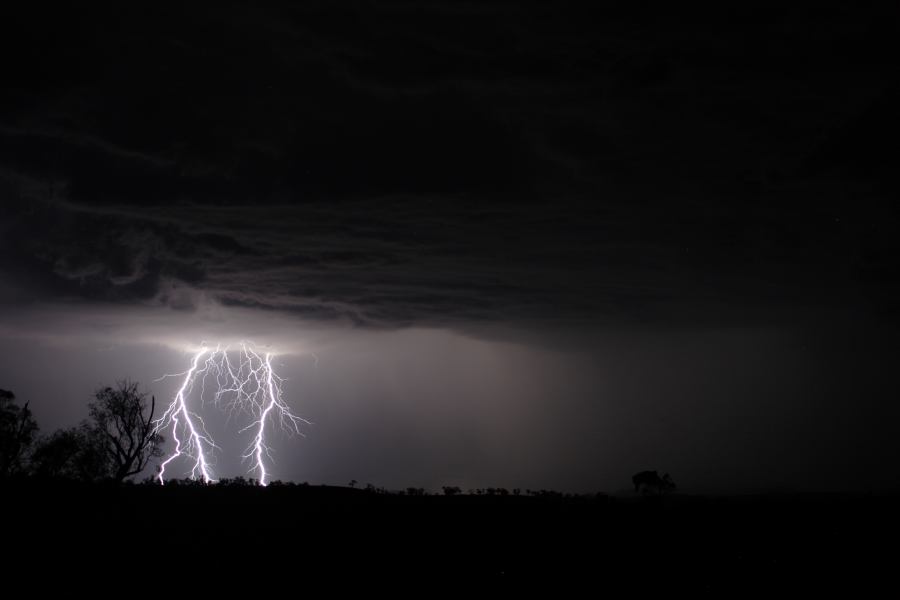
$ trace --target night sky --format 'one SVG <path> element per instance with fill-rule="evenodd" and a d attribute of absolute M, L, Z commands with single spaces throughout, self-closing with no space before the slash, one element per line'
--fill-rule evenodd
<path fill-rule="evenodd" d="M 805 11 L 753 2 L 709 13 L 673 4 L 662 12 L 639 3 L 447 2 L 211 2 L 173 8 L 141 2 L 1 9 L 0 33 L 0 387 L 29 402 L 44 433 L 79 422 L 95 389 L 128 376 L 162 399 L 170 398 L 178 382 L 158 376 L 185 370 L 197 345 L 248 339 L 277 351 L 286 400 L 306 420 L 305 437 L 278 435 L 273 478 L 345 485 L 351 479 L 392 488 L 447 485 L 617 492 L 641 469 L 669 471 L 683 492 L 774 490 L 874 490 L 898 487 L 897 293 L 900 282 L 896 164 L 898 88 L 896 8 Z M 247 472 L 239 456 L 248 439 L 222 418 L 217 473 L 227 477 Z"/>

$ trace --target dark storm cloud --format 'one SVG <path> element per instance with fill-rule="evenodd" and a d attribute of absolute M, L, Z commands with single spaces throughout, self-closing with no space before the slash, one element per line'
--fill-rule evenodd
<path fill-rule="evenodd" d="M 158 375 L 182 372 L 199 344 L 251 339 L 278 354 L 291 406 L 317 424 L 278 455 L 278 477 L 343 484 L 352 479 L 388 485 L 522 486 L 616 491 L 640 468 L 670 469 L 684 490 L 788 487 L 879 489 L 896 482 L 892 455 L 897 410 L 889 374 L 896 361 L 896 295 L 899 277 L 894 147 L 897 135 L 896 9 L 795 9 L 755 2 L 703 11 L 676 4 L 650 11 L 644 3 L 485 2 L 323 2 L 115 3 L 45 7 L 36 1 L 2 8 L 0 28 L 0 254 L 0 385 L 29 400 L 45 431 L 78 422 L 95 387 L 126 374 L 148 384 L 158 397 L 171 397 L 176 380 Z M 222 453 L 222 474 L 245 473 L 237 452 Z"/>
<path fill-rule="evenodd" d="M 758 8 L 711 14 L 673 11 L 650 21 L 624 9 L 594 10 L 499 3 L 234 5 L 226 9 L 132 7 L 64 9 L 45 20 L 28 8 L 10 16 L 5 44 L 20 57 L 7 76 L 0 120 L 0 161 L 4 206 L 1 268 L 8 275 L 4 295 L 157 303 L 190 310 L 199 296 L 227 305 L 287 311 L 306 318 L 388 326 L 495 322 L 660 322 L 670 325 L 788 320 L 798 308 L 864 303 L 885 311 L 898 278 L 888 256 L 897 215 L 886 198 L 893 185 L 886 161 L 871 160 L 897 130 L 888 108 L 897 94 L 883 18 L 823 12 L 817 21 L 786 9 Z"/>

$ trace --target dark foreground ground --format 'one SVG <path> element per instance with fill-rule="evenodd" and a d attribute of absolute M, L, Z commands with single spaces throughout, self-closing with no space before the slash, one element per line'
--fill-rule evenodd
<path fill-rule="evenodd" d="M 398 496 L 341 488 L 311 486 L 229 487 L 129 485 L 116 487 L 25 483 L 2 487 L 2 548 L 5 579 L 36 567 L 74 587 L 146 585 L 155 590 L 184 580 L 188 585 L 290 587 L 296 590 L 322 586 L 345 592 L 381 593 L 425 580 L 450 587 L 488 580 L 511 586 L 587 584 L 586 592 L 628 591 L 644 595 L 720 592 L 846 591 L 854 592 L 895 589 L 900 577 L 900 496 L 786 495 L 780 496 L 635 498 L 532 496 Z M 412 592 L 437 589 L 412 587 Z"/>

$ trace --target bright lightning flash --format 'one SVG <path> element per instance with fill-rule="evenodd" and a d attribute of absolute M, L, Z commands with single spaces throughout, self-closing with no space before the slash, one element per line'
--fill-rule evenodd
<path fill-rule="evenodd" d="M 260 485 L 267 486 L 266 460 L 272 460 L 272 454 L 266 440 L 268 425 L 275 425 L 301 435 L 300 424 L 310 422 L 293 414 L 282 398 L 282 384 L 284 380 L 274 372 L 271 352 L 260 354 L 251 343 L 242 342 L 235 350 L 219 345 L 214 349 L 204 346 L 193 355 L 190 368 L 182 373 L 163 377 L 183 377 L 182 384 L 164 413 L 155 423 L 158 432 L 169 428 L 176 445 L 173 452 L 161 465 L 157 480 L 164 484 L 166 468 L 171 462 L 180 457 L 186 458 L 193 464 L 189 474 L 191 479 L 201 478 L 206 484 L 215 482 L 209 461 L 217 446 L 212 439 L 198 410 L 189 406 L 189 399 L 198 382 L 200 386 L 199 403 L 201 408 L 206 405 L 206 385 L 215 386 L 212 403 L 228 412 L 230 417 L 236 415 L 247 415 L 252 421 L 240 430 L 240 434 L 251 429 L 254 435 L 242 458 L 252 462 L 251 473 L 257 474 Z"/>

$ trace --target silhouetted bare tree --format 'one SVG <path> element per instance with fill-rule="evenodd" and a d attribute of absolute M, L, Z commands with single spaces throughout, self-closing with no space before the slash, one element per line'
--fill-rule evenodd
<path fill-rule="evenodd" d="M 145 417 L 147 409 L 146 394 L 139 391 L 137 383 L 124 380 L 117 383 L 117 387 L 103 387 L 95 393 L 95 401 L 89 405 L 91 427 L 103 442 L 103 447 L 110 464 L 111 477 L 119 482 L 144 470 L 151 459 L 163 455 L 160 445 L 165 439 L 154 430 L 153 417 L 155 409 L 155 397 L 151 397 L 149 412 Z"/>
<path fill-rule="evenodd" d="M 5 390 L 0 390 L 0 477 L 5 477 L 21 473 L 25 467 L 25 461 L 38 432 L 38 426 L 32 415 L 27 403 L 21 407 L 15 404 L 15 396 L 12 392 Z"/>

